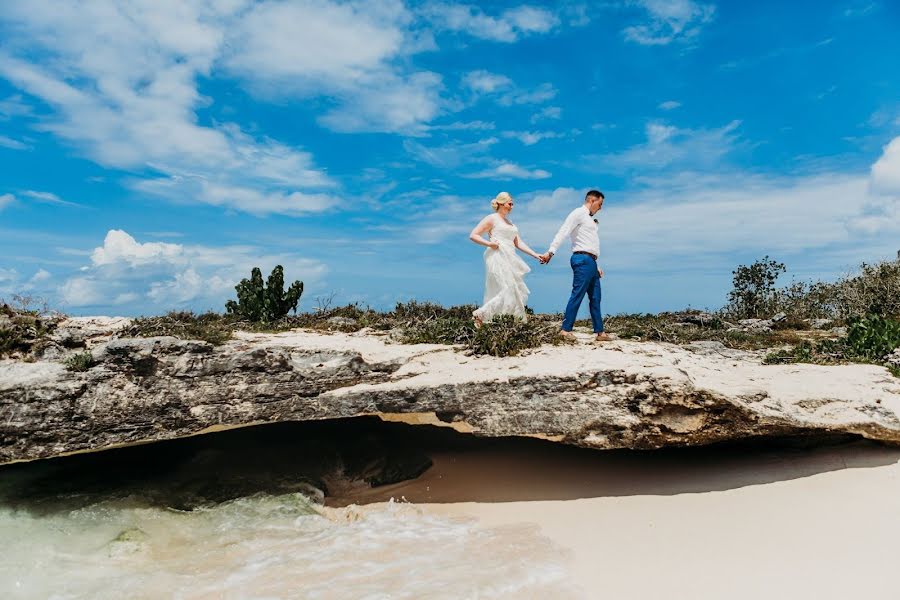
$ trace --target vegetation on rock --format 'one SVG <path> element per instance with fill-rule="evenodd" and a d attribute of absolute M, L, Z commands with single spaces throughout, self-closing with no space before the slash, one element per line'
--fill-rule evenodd
<path fill-rule="evenodd" d="M 232 314 L 252 322 L 270 323 L 278 320 L 285 316 L 292 310 L 296 312 L 298 302 L 303 292 L 303 283 L 299 281 L 294 281 L 286 292 L 284 288 L 284 279 L 283 268 L 280 264 L 273 269 L 264 286 L 260 269 L 256 266 L 252 269 L 250 279 L 243 279 L 235 287 L 237 294 L 237 301 L 229 300 L 226 304 L 226 310 L 228 314 Z"/>
<path fill-rule="evenodd" d="M 93 356 L 91 352 L 83 352 L 71 356 L 66 359 L 65 362 L 66 367 L 69 371 L 82 372 L 89 370 L 95 363 Z"/>

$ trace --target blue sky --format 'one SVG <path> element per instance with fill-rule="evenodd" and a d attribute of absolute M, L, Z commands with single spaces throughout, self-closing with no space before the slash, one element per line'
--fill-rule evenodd
<path fill-rule="evenodd" d="M 600 219 L 605 313 L 721 306 L 731 283 L 731 269 L 767 254 L 788 264 L 789 276 L 832 279 L 861 263 L 894 257 L 900 241 L 900 4 L 883 0 L 768 2 L 669 0 L 521 3 L 270 1 L 39 1 L 0 3 L 0 297 L 30 293 L 71 314 L 154 314 L 173 309 L 220 310 L 251 267 L 284 264 L 287 278 L 305 281 L 304 309 L 333 294 L 335 303 L 361 301 L 383 309 L 408 298 L 453 304 L 481 301 L 483 275 L 482 250 L 466 239 L 498 191 L 510 191 L 517 201 L 512 217 L 528 244 L 542 252 L 568 212 L 590 187 L 608 194 Z M 571 281 L 566 259 L 543 267 L 533 263 L 530 304 L 540 311 L 562 311 Z"/>

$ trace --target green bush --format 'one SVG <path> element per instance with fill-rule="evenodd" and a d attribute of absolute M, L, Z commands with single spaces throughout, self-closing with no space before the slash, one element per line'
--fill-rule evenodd
<path fill-rule="evenodd" d="M 292 310 L 296 312 L 296 308 L 303 291 L 303 282 L 295 281 L 285 293 L 284 288 L 284 280 L 283 269 L 282 265 L 276 265 L 264 286 L 260 269 L 256 266 L 252 269 L 250 279 L 243 279 L 235 287 L 237 294 L 237 302 L 230 300 L 226 303 L 226 312 L 255 323 L 271 323 L 280 319 L 288 314 Z"/>
<path fill-rule="evenodd" d="M 875 361 L 879 361 L 884 357 L 900 346 L 900 321 L 885 318 L 879 315 L 869 315 L 863 318 L 854 318 L 850 320 L 846 340 L 847 347 L 854 356 Z"/>
<path fill-rule="evenodd" d="M 65 362 L 66 367 L 68 371 L 83 372 L 89 370 L 95 363 L 92 355 L 89 351 L 76 354 L 66 359 Z"/>
<path fill-rule="evenodd" d="M 775 282 L 786 269 L 784 264 L 770 259 L 766 256 L 749 266 L 740 265 L 733 272 L 733 288 L 728 295 L 728 304 L 724 310 L 729 316 L 736 319 L 757 318 L 764 318 L 775 313 L 776 293 Z"/>

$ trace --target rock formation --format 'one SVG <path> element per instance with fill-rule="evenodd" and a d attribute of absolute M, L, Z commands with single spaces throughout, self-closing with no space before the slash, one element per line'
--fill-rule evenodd
<path fill-rule="evenodd" d="M 394 344 L 388 336 L 364 332 L 327 334 L 299 331 L 277 334 L 241 333 L 222 346 L 167 337 L 116 339 L 114 329 L 127 325 L 127 320 L 74 319 L 61 323 L 58 335 L 75 338 L 93 354 L 93 367 L 74 372 L 56 360 L 0 361 L 0 464 L 187 436 L 254 424 L 374 415 L 390 420 L 444 425 L 480 436 L 531 436 L 594 449 L 685 446 L 768 436 L 854 435 L 893 443 L 900 443 L 900 381 L 881 366 L 762 365 L 761 354 L 727 349 L 714 341 L 683 345 L 619 341 L 596 345 L 548 346 L 511 358 L 474 357 L 447 346 Z"/>

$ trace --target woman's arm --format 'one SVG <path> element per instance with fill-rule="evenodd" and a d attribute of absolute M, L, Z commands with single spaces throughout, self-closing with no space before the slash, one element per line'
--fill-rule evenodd
<path fill-rule="evenodd" d="M 468 238 L 473 242 L 479 245 L 491 248 L 495 250 L 499 248 L 499 244 L 489 240 L 485 240 L 483 236 L 485 233 L 490 234 L 493 226 L 493 215 L 488 215 L 473 229 Z"/>
<path fill-rule="evenodd" d="M 533 258 L 540 260 L 543 258 L 535 252 L 518 236 L 515 237 L 514 243 L 517 248 Z"/>

